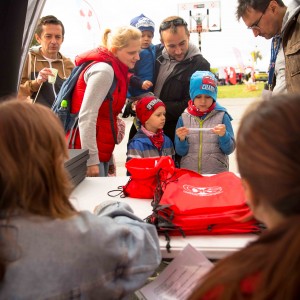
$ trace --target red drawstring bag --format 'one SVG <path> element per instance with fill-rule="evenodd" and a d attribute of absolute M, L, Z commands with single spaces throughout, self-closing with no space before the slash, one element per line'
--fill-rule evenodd
<path fill-rule="evenodd" d="M 128 161 L 125 165 L 128 171 L 131 175 L 129 180 L 125 186 L 123 186 L 123 193 L 125 197 L 139 198 L 148 199 L 153 199 L 155 189 L 157 185 L 158 179 L 158 173 L 162 179 L 166 179 L 170 171 L 172 173 L 175 167 L 174 162 L 170 157 L 166 156 L 151 158 L 134 158 Z"/>
<path fill-rule="evenodd" d="M 187 235 L 224 234 L 254 232 L 261 231 L 256 221 L 253 217 L 251 212 L 245 201 L 245 195 L 240 178 L 231 172 L 224 172 L 216 175 L 208 176 L 203 176 L 195 172 L 184 169 L 176 169 L 172 176 L 158 184 L 152 205 L 153 207 L 153 213 L 146 221 L 156 225 L 159 232 Z"/>

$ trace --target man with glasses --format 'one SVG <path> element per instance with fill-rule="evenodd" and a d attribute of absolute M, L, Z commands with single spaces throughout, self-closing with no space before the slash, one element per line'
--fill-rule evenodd
<path fill-rule="evenodd" d="M 156 54 L 155 77 L 154 92 L 155 96 L 162 100 L 166 107 L 166 120 L 164 128 L 164 132 L 174 143 L 176 125 L 179 118 L 186 107 L 190 99 L 189 90 L 189 84 L 191 75 L 197 70 L 206 71 L 210 71 L 210 64 L 200 53 L 200 49 L 190 42 L 190 36 L 186 21 L 178 16 L 173 16 L 165 19 L 160 25 L 159 29 L 161 44 L 157 48 Z"/>
<path fill-rule="evenodd" d="M 238 21 L 241 17 L 248 28 L 252 30 L 255 37 L 260 36 L 268 39 L 272 38 L 271 55 L 269 70 L 269 76 L 267 88 L 274 93 L 289 92 L 295 93 L 300 91 L 300 19 L 299 15 L 300 11 L 300 0 L 292 0 L 287 7 L 282 0 L 238 0 L 238 4 L 236 14 Z"/>

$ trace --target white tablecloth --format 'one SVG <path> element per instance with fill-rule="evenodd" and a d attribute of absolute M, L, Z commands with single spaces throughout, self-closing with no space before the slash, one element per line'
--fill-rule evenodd
<path fill-rule="evenodd" d="M 108 192 L 126 184 L 129 178 L 130 177 L 87 177 L 76 187 L 71 196 L 71 203 L 79 210 L 87 210 L 92 212 L 95 206 L 101 202 L 107 200 L 114 200 L 126 202 L 131 206 L 137 216 L 143 219 L 150 215 L 152 211 L 151 203 L 151 199 L 120 198 L 119 196 L 115 197 L 111 197 L 107 194 Z M 234 234 L 230 235 L 193 236 L 189 236 L 184 238 L 180 236 L 171 237 L 171 252 L 169 253 L 166 249 L 166 243 L 164 235 L 160 237 L 160 245 L 163 258 L 174 258 L 188 243 L 201 252 L 210 259 L 219 259 L 242 248 L 251 241 L 257 238 L 257 235 L 253 234 Z"/>

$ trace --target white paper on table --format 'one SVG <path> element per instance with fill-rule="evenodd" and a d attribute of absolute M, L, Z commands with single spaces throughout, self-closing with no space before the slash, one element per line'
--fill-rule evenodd
<path fill-rule="evenodd" d="M 204 255 L 189 244 L 171 261 L 171 262 L 161 273 L 155 280 L 143 287 L 135 293 L 139 300 L 169 300 L 173 299 L 180 300 L 186 300 L 196 285 L 199 284 L 201 278 L 211 269 L 213 265 Z"/>

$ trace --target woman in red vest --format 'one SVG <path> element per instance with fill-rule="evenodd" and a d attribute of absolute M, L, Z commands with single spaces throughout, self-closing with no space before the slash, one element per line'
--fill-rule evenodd
<path fill-rule="evenodd" d="M 109 161 L 112 155 L 116 142 L 116 137 L 118 132 L 117 123 L 117 117 L 125 104 L 128 84 L 128 69 L 133 68 L 135 64 L 139 59 L 139 52 L 141 48 L 141 32 L 137 29 L 131 26 L 118 27 L 113 33 L 110 29 L 106 30 L 103 37 L 103 46 L 98 47 L 77 56 L 75 60 L 75 65 L 79 65 L 90 60 L 91 62 L 80 75 L 75 87 L 72 99 L 71 112 L 76 114 L 79 110 L 79 129 L 74 138 L 74 149 L 88 149 L 90 157 L 87 163 L 87 176 L 107 176 Z"/>
<path fill-rule="evenodd" d="M 248 204 L 256 218 L 264 223 L 267 228 L 258 239 L 240 251 L 220 261 L 216 265 L 207 275 L 189 299 L 221 300 L 244 299 L 263 300 L 299 299 L 300 295 L 299 283 L 300 279 L 300 240 L 299 236 L 300 228 L 300 158 L 299 154 L 300 138 L 300 124 L 299 120 L 300 110 L 300 95 L 291 95 L 281 94 L 269 100 L 254 104 L 242 119 L 237 136 L 237 160 Z"/>

